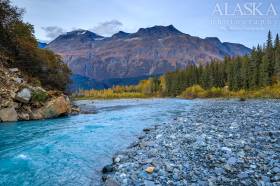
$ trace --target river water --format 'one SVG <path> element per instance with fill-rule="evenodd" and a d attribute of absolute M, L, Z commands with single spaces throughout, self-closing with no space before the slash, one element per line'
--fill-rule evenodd
<path fill-rule="evenodd" d="M 41 185 L 51 186 L 56 185 L 99 185 L 102 176 L 100 171 L 104 165 L 111 163 L 111 158 L 117 151 L 125 149 L 128 145 L 134 141 L 144 128 L 158 124 L 167 124 L 175 118 L 179 117 L 189 110 L 194 102 L 180 99 L 127 99 L 123 100 L 89 101 L 78 101 L 77 104 L 90 109 L 96 110 L 96 114 L 82 114 L 75 116 L 47 120 L 9 123 L 0 125 L 0 185 L 30 185 L 34 186 Z"/>

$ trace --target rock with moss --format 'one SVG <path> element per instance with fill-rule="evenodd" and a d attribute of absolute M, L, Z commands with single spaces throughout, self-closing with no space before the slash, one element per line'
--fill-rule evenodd
<path fill-rule="evenodd" d="M 34 84 L 28 84 L 18 69 L 8 69 L 0 66 L 0 122 L 16 121 L 21 120 L 35 120 L 51 118 L 69 114 L 73 111 L 75 114 L 79 112 L 79 108 L 71 108 L 72 106 L 70 101 L 68 97 L 61 92 L 57 91 L 47 91 L 41 87 Z"/>
<path fill-rule="evenodd" d="M 48 95 L 47 91 L 46 91 L 40 87 L 36 87 L 32 93 L 32 97 L 31 99 L 33 103 L 40 102 L 44 102 L 48 99 Z"/>

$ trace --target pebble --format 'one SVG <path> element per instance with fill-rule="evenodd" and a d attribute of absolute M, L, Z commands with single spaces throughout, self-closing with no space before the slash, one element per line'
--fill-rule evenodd
<path fill-rule="evenodd" d="M 249 100 L 242 103 L 238 101 L 231 100 L 227 101 L 219 100 L 196 100 L 192 109 L 182 114 L 164 125 L 153 128 L 144 129 L 139 140 L 131 145 L 124 151 L 117 154 L 113 160 L 113 169 L 109 168 L 105 173 L 111 180 L 122 185 L 222 185 L 275 185 L 279 184 L 280 178 L 280 154 L 279 150 L 280 126 L 280 101 L 276 100 Z M 127 157 L 123 158 L 118 159 L 118 157 Z"/>
<path fill-rule="evenodd" d="M 108 179 L 106 180 L 104 185 L 107 186 L 120 186 L 120 184 L 118 184 L 115 180 L 111 179 Z"/>
<path fill-rule="evenodd" d="M 222 168 L 215 168 L 215 172 L 217 175 L 221 175 L 226 171 Z"/>
<path fill-rule="evenodd" d="M 147 180 L 145 180 L 144 183 L 145 186 L 155 186 L 155 183 L 151 181 Z"/>
<path fill-rule="evenodd" d="M 235 165 L 237 161 L 238 160 L 234 157 L 230 157 L 227 162 L 229 165 Z"/>
<path fill-rule="evenodd" d="M 147 167 L 145 170 L 147 173 L 152 174 L 154 171 L 155 167 L 149 166 L 151 167 Z"/>
<path fill-rule="evenodd" d="M 278 173 L 280 173 L 280 168 L 278 167 L 274 167 L 272 170 L 273 172 L 277 174 Z"/>
<path fill-rule="evenodd" d="M 115 163 L 119 163 L 121 160 L 122 159 L 118 156 L 114 158 L 113 161 Z"/>
<path fill-rule="evenodd" d="M 102 170 L 103 173 L 106 173 L 113 172 L 113 166 L 111 165 L 106 165 Z"/>
<path fill-rule="evenodd" d="M 249 176 L 246 172 L 242 172 L 238 174 L 238 177 L 241 179 L 247 178 Z"/>

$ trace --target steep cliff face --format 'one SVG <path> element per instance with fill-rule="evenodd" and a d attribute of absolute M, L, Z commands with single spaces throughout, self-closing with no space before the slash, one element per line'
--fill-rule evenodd
<path fill-rule="evenodd" d="M 155 75 L 164 73 L 185 67 L 189 64 L 204 63 L 210 62 L 213 59 L 221 59 L 225 56 L 229 56 L 244 55 L 249 53 L 250 49 L 240 44 L 228 43 L 223 43 L 217 38 L 207 38 L 203 39 L 198 37 L 194 37 L 179 31 L 171 25 L 169 26 L 156 26 L 149 28 L 141 28 L 135 33 L 131 33 L 120 32 L 108 38 L 103 37 L 85 30 L 74 31 L 60 36 L 49 44 L 47 47 L 57 53 L 63 56 L 64 62 L 69 66 L 73 73 L 93 79 L 101 81 L 108 79 L 119 78 L 126 78 Z"/>

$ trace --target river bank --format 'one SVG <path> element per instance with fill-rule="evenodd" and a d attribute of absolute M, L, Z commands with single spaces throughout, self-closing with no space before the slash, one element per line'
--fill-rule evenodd
<path fill-rule="evenodd" d="M 228 100 L 232 99 L 245 100 L 268 100 L 275 99 L 280 100 L 280 85 L 275 85 L 270 87 L 266 87 L 258 90 L 250 90 L 230 91 L 220 88 L 214 88 L 207 90 L 205 90 L 198 86 L 188 87 L 181 95 L 177 96 L 163 96 L 158 93 L 154 94 L 133 93 L 115 93 L 113 92 L 109 94 L 102 93 L 107 90 L 93 90 L 99 95 L 94 95 L 88 96 L 76 94 L 75 93 L 71 96 L 73 100 L 105 100 L 128 99 L 146 99 L 175 98 L 192 100 L 195 99 L 201 99 L 205 100 L 212 99 L 221 99 Z"/>
<path fill-rule="evenodd" d="M 105 185 L 187 185 L 191 184 L 208 185 L 276 185 L 280 184 L 280 126 L 280 116 L 279 112 L 280 108 L 280 102 L 276 100 L 254 100 L 243 102 L 236 101 L 210 100 L 196 103 L 184 116 L 176 118 L 165 125 L 159 125 L 152 128 L 145 129 L 142 135 L 139 136 L 138 140 L 131 144 L 129 148 L 116 154 L 113 159 L 113 164 L 105 167 L 103 178 Z"/>
<path fill-rule="evenodd" d="M 79 114 L 79 109 L 72 104 L 68 96 L 62 92 L 57 90 L 47 90 L 42 87 L 39 83 L 30 82 L 29 77 L 24 74 L 17 68 L 6 68 L 0 65 L 0 122 L 13 122 L 17 121 L 38 120 L 46 119 L 73 114 Z"/>
<path fill-rule="evenodd" d="M 39 185 L 70 185 L 99 186 L 103 174 L 100 171 L 103 167 L 111 162 L 111 157 L 119 151 L 127 148 L 131 142 L 137 140 L 137 136 L 144 128 L 148 128 L 160 123 L 160 125 L 174 118 L 182 116 L 196 101 L 177 99 L 127 99 L 125 100 L 98 100 L 94 101 L 88 100 L 78 101 L 74 103 L 81 108 L 82 113 L 78 115 L 73 115 L 52 119 L 4 123 L 0 125 L 0 185 L 24 185 L 22 186 Z"/>

